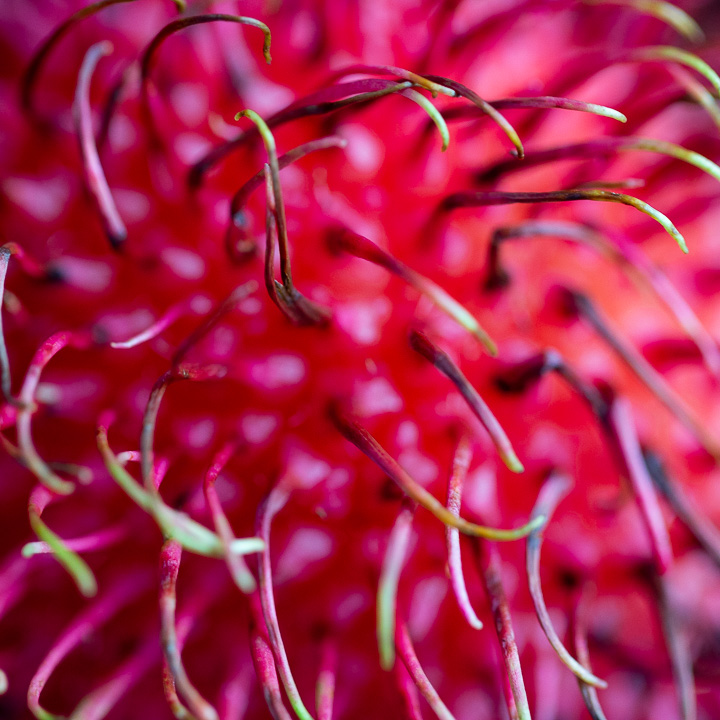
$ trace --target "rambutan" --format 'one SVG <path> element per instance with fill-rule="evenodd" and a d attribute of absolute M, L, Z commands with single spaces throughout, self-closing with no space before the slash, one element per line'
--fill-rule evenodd
<path fill-rule="evenodd" d="M 717 242 L 720 124 L 716 5 L 698 0 L 681 9 L 662 0 L 551 0 L 245 3 L 169 0 L 9 2 L 0 9 L 1 176 L 0 321 L 2 524 L 0 579 L 0 717 L 87 720 L 131 718 L 318 720 L 391 717 L 464 719 L 705 718 L 720 717 L 720 495 L 718 491 L 720 370 Z"/>

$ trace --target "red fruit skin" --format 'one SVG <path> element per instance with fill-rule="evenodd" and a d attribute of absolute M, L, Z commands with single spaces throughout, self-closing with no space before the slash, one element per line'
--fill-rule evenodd
<path fill-rule="evenodd" d="M 334 425 L 329 408 L 338 407 L 361 423 L 420 484 L 444 502 L 455 448 L 462 433 L 470 435 L 473 457 L 463 495 L 462 516 L 506 529 L 525 524 L 550 468 L 569 474 L 574 485 L 545 530 L 540 577 L 554 626 L 571 650 L 568 624 L 579 586 L 590 583 L 589 642 L 593 671 L 610 685 L 599 694 L 607 718 L 682 718 L 652 576 L 652 544 L 612 440 L 578 394 L 553 372 L 516 394 L 497 389 L 496 376 L 536 353 L 554 347 L 586 384 L 598 383 L 628 400 L 642 446 L 658 452 L 670 475 L 714 527 L 720 522 L 717 463 L 590 326 L 557 305 L 558 286 L 587 294 L 621 336 L 646 355 L 713 437 L 720 437 L 717 384 L 675 320 L 653 295 L 635 286 L 616 263 L 585 247 L 551 237 L 506 242 L 501 255 L 512 280 L 500 291 L 484 288 L 492 231 L 532 219 L 583 223 L 638 246 L 667 274 L 713 337 L 720 331 L 714 285 L 718 184 L 695 167 L 644 151 L 580 157 L 478 180 L 478 172 L 508 158 L 511 143 L 490 120 L 451 124 L 447 153 L 424 112 L 406 97 L 386 97 L 359 109 L 294 121 L 274 130 L 279 153 L 334 132 L 348 145 L 311 154 L 280 172 L 296 288 L 333 313 L 327 326 L 293 326 L 263 288 L 265 199 L 260 186 L 246 211 L 257 252 L 241 264 L 229 259 L 225 244 L 230 198 L 267 160 L 261 143 L 250 144 L 220 162 L 192 189 L 186 179 L 194 162 L 250 121 L 233 122 L 234 113 L 249 107 L 265 117 L 329 83 L 332 70 L 359 63 L 392 65 L 460 80 L 486 98 L 558 95 L 609 105 L 625 113 L 629 123 L 562 110 L 506 110 L 531 158 L 536 149 L 618 135 L 654 137 L 718 159 L 717 129 L 701 107 L 686 101 L 665 64 L 619 62 L 630 47 L 683 43 L 671 28 L 630 8 L 538 1 L 418 7 L 416 3 L 213 4 L 211 10 L 256 17 L 272 28 L 272 66 L 262 63 L 260 30 L 222 23 L 184 29 L 161 45 L 152 68 L 151 121 L 143 111 L 137 76 L 132 78 L 112 118 L 100 159 L 128 236 L 121 253 L 110 248 L 87 190 L 70 113 L 81 61 L 90 44 L 109 38 L 115 49 L 93 75 L 90 98 L 96 121 L 121 72 L 176 13 L 172 3 L 140 0 L 106 8 L 72 29 L 51 52 L 34 89 L 36 109 L 50 124 L 33 123 L 18 102 L 21 76 L 42 40 L 81 4 L 9 3 L 0 10 L 1 236 L 53 271 L 51 278 L 33 278 L 11 257 L 2 322 L 16 395 L 35 350 L 55 331 L 92 332 L 91 346 L 62 349 L 43 373 L 31 427 L 39 455 L 47 461 L 87 465 L 94 480 L 50 504 L 42 519 L 65 540 L 111 530 L 107 544 L 80 552 L 97 578 L 98 598 L 83 599 L 66 571 L 49 554 L 22 558 L 21 547 L 35 538 L 27 521 L 27 502 L 37 480 L 15 458 L 2 454 L 0 662 L 9 686 L 0 699 L 0 717 L 28 718 L 26 694 L 34 674 L 74 618 L 120 583 L 133 589 L 132 599 L 108 621 L 90 630 L 53 672 L 41 695 L 41 706 L 63 717 L 123 667 L 128 686 L 108 711 L 108 719 L 173 717 L 163 695 L 158 599 L 162 537 L 155 522 L 120 490 L 103 466 L 94 435 L 99 417 L 112 410 L 109 438 L 114 452 L 137 450 L 149 393 L 202 317 L 244 282 L 259 286 L 186 353 L 187 363 L 222 368 L 222 377 L 168 385 L 154 432 L 155 459 L 168 464 L 160 492 L 167 503 L 213 529 L 202 480 L 216 453 L 230 440 L 239 444 L 215 485 L 235 537 L 253 536 L 259 506 L 278 483 L 289 495 L 272 523 L 270 554 L 278 622 L 301 697 L 313 715 L 315 684 L 326 657 L 336 655 L 334 718 L 407 717 L 405 680 L 379 667 L 375 623 L 377 588 L 390 531 L 401 508 L 402 492 Z M 449 584 L 444 525 L 419 507 L 399 584 L 398 606 L 425 672 L 456 720 L 506 717 L 502 661 L 489 604 L 470 539 L 461 539 L 468 595 L 485 628 L 473 631 L 462 616 Z M 176 619 L 187 676 L 222 718 L 269 718 L 261 678 L 268 669 L 250 655 L 266 632 L 259 608 L 233 585 L 224 562 L 184 552 L 178 574 Z M 687 646 L 694 671 L 699 719 L 720 715 L 718 568 L 667 504 L 660 501 L 674 556 L 664 579 L 673 607 L 673 625 Z M 575 678 L 559 661 L 539 628 L 526 580 L 523 540 L 498 546 L 532 718 L 587 718 Z M 644 188 L 628 190 L 669 216 L 687 239 L 691 254 L 685 258 L 656 223 L 630 208 L 587 202 L 466 209 L 438 216 L 438 206 L 450 193 L 469 190 L 548 191 L 632 177 L 645 179 Z M 340 226 L 366 236 L 469 308 L 499 346 L 499 358 L 489 358 L 473 336 L 389 270 L 333 250 L 328 240 Z M 521 475 L 506 470 L 487 434 L 450 381 L 409 346 L 410 330 L 419 328 L 450 356 L 498 418 L 526 469 Z M 176 305 L 191 308 L 150 341 L 127 350 L 110 347 L 142 331 Z M 719 61 L 712 2 L 687 5 L 709 34 L 698 54 Z M 12 408 L 4 407 L 7 438 L 16 443 Z M 438 98 L 440 108 L 462 101 Z"/>

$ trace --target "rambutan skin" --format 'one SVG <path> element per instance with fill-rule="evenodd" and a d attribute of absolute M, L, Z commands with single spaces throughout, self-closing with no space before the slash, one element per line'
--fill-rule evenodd
<path fill-rule="evenodd" d="M 681 4 L 699 23 L 663 2 L 603 1 L 226 3 L 113 0 L 99 4 L 6 1 L 0 11 L 0 183 L 3 371 L 0 603 L 0 718 L 183 718 L 564 718 L 602 717 L 707 719 L 720 716 L 720 596 L 719 392 L 718 209 L 717 10 L 711 1 Z"/>

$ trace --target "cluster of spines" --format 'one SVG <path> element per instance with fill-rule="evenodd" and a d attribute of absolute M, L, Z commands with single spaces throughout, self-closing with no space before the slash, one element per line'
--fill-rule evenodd
<path fill-rule="evenodd" d="M 184 362 L 185 354 L 256 285 L 241 286 L 175 351 L 170 368 L 156 383 L 145 411 L 139 450 L 114 456 L 107 441 L 108 420 L 100 421 L 97 441 L 108 471 L 129 496 L 155 519 L 166 539 L 161 552 L 162 582 L 160 597 L 166 697 L 176 716 L 215 719 L 216 711 L 196 691 L 183 669 L 175 606 L 175 588 L 182 550 L 225 558 L 236 585 L 249 596 L 255 625 L 251 643 L 254 662 L 273 715 L 286 718 L 280 682 L 299 720 L 312 719 L 300 697 L 285 654 L 275 611 L 269 560 L 270 522 L 290 494 L 281 480 L 258 511 L 257 538 L 235 539 L 213 488 L 214 480 L 235 448 L 230 444 L 214 459 L 203 485 L 215 526 L 215 533 L 161 501 L 159 490 L 163 472 L 153 455 L 153 434 L 160 403 L 170 383 L 181 380 L 205 381 L 223 375 L 223 367 L 198 367 Z M 250 109 L 237 114 L 253 121 L 254 128 L 217 147 L 191 169 L 188 182 L 196 187 L 210 167 L 259 135 L 269 155 L 264 169 L 234 194 L 226 246 L 233 262 L 255 255 L 254 241 L 246 235 L 243 206 L 254 187 L 266 186 L 265 284 L 272 299 L 290 322 L 303 325 L 328 322 L 329 313 L 302 295 L 294 286 L 279 170 L 308 153 L 345 145 L 335 136 L 318 139 L 278 157 L 271 128 L 303 117 L 333 113 L 401 93 L 421 106 L 440 131 L 444 151 L 450 139 L 447 121 L 488 115 L 500 127 L 515 149 L 516 159 L 482 172 L 482 181 L 511 172 L 526 152 L 516 131 L 499 111 L 506 108 L 553 108 L 591 112 L 624 122 L 625 116 L 607 107 L 554 97 L 505 99 L 489 103 L 464 85 L 441 76 L 417 74 L 394 66 L 350 66 L 330 79 L 334 83 L 264 120 Z M 456 546 L 458 531 L 477 538 L 508 541 L 526 537 L 528 582 L 539 620 L 558 655 L 578 677 L 592 716 L 602 717 L 594 689 L 604 683 L 590 672 L 583 622 L 576 620 L 573 659 L 552 629 L 539 586 L 539 555 L 542 529 L 569 486 L 562 473 L 550 472 L 529 522 L 517 530 L 497 530 L 464 519 L 459 513 L 463 479 L 469 463 L 467 440 L 460 440 L 445 506 L 418 484 L 353 417 L 335 406 L 330 412 L 338 429 L 398 484 L 407 497 L 392 533 L 378 591 L 378 638 L 382 666 L 391 669 L 396 648 L 407 671 L 397 670 L 400 689 L 414 708 L 419 690 L 440 718 L 453 718 L 421 668 L 404 621 L 395 617 L 395 599 L 414 511 L 419 504 L 446 524 L 452 588 L 471 627 L 481 624 L 467 598 Z M 653 550 L 658 603 L 681 692 L 684 718 L 693 717 L 686 659 L 678 648 L 662 575 L 670 561 L 669 543 L 654 488 L 659 487 L 677 513 L 715 558 L 720 554 L 716 534 L 640 445 L 627 401 L 613 392 L 588 385 L 552 350 L 498 377 L 499 386 L 514 389 L 526 386 L 550 370 L 558 373 L 587 400 L 621 459 L 648 528 Z M 75 484 L 57 473 L 87 480 L 82 468 L 44 462 L 32 443 L 31 417 L 37 411 L 35 392 L 44 366 L 65 346 L 87 347 L 91 339 L 84 333 L 57 333 L 40 346 L 17 397 L 13 396 L 7 349 L 0 343 L 2 386 L 8 409 L 3 425 L 17 427 L 18 447 L 3 436 L 3 445 L 33 473 L 39 482 L 29 501 L 29 522 L 41 542 L 29 544 L 27 554 L 51 550 L 87 597 L 97 590 L 92 571 L 74 550 L 107 542 L 101 531 L 85 540 L 63 541 L 40 519 L 47 504 L 73 492 Z M 124 247 L 128 236 L 102 169 L 90 120 L 89 85 L 96 62 L 112 48 L 103 41 L 90 48 L 81 69 L 74 106 L 77 132 L 87 185 L 110 244 L 116 250 Z M 704 328 L 661 275 L 625 245 L 607 242 L 597 230 L 579 226 L 569 229 L 530 227 L 507 231 L 493 238 L 558 235 L 598 246 L 641 275 L 672 310 L 702 354 L 710 370 L 717 373 L 717 349 Z M 455 208 L 502 204 L 591 200 L 627 204 L 653 217 L 687 253 L 684 238 L 666 216 L 644 202 L 601 183 L 561 190 L 526 193 L 477 191 L 451 194 L 438 205 L 432 231 Z M 685 424 L 714 458 L 720 456 L 715 440 L 638 352 L 609 326 L 588 298 L 568 289 L 566 303 L 598 333 L 674 416 Z M 469 312 L 441 288 L 369 240 L 343 227 L 330 234 L 329 246 L 386 268 L 433 302 L 495 354 L 498 347 Z M 492 604 L 509 680 L 508 704 L 512 717 L 530 717 L 508 607 L 500 579 L 497 549 L 476 539 L 481 574 Z M 487 431 L 509 469 L 520 473 L 523 467 L 491 410 L 447 354 L 420 332 L 411 331 L 410 345 L 453 383 Z M 39 695 L 53 669 L 79 640 L 82 633 L 103 623 L 134 597 L 113 589 L 88 608 L 58 640 L 32 682 L 28 697 L 31 710 L 41 719 L 54 717 L 40 706 Z M 573 145 L 528 155 L 525 164 L 633 150 L 656 152 L 684 161 L 720 180 L 720 168 L 700 154 L 661 141 L 624 137 Z M 252 18 L 216 14 L 180 18 L 163 27 L 140 56 L 141 93 L 150 132 L 155 132 L 148 89 L 152 58 L 165 37 L 188 26 L 217 20 L 258 26 L 265 34 L 263 53 L 269 63 L 270 30 Z M 68 18 L 37 52 L 24 78 L 22 99 L 27 114 L 39 120 L 33 98 L 35 81 L 54 43 L 78 21 L 122 0 L 102 0 Z M 704 77 L 718 93 L 720 78 L 693 54 L 659 45 L 628 52 L 620 62 L 668 62 L 690 68 Z M 661 0 L 615 0 L 659 17 L 694 40 L 700 31 L 680 12 Z M 335 680 L 332 643 L 328 645 L 318 683 L 318 715 L 330 718 Z M 176 305 L 147 330 L 113 347 L 131 347 L 156 336 L 188 309 Z M 717 119 L 713 94 L 683 72 L 673 69 L 690 93 Z M 508 281 L 498 265 L 499 239 L 490 245 L 488 288 Z M 439 110 L 418 90 L 468 101 L 469 105 Z M 259 588 L 240 555 L 259 552 Z M 11 253 L 26 258 L 13 244 L 3 246 L 0 267 L 2 286 Z M 142 486 L 124 468 L 128 461 L 140 462 Z M 275 242 L 280 254 L 281 282 L 273 278 Z M 86 698 L 72 717 L 95 716 Z M 365 75 L 371 78 L 336 84 L 345 75 Z M 106 132 L 114 111 L 112 97 L 103 124 Z M 30 260 L 24 261 L 26 272 L 37 272 Z"/>

